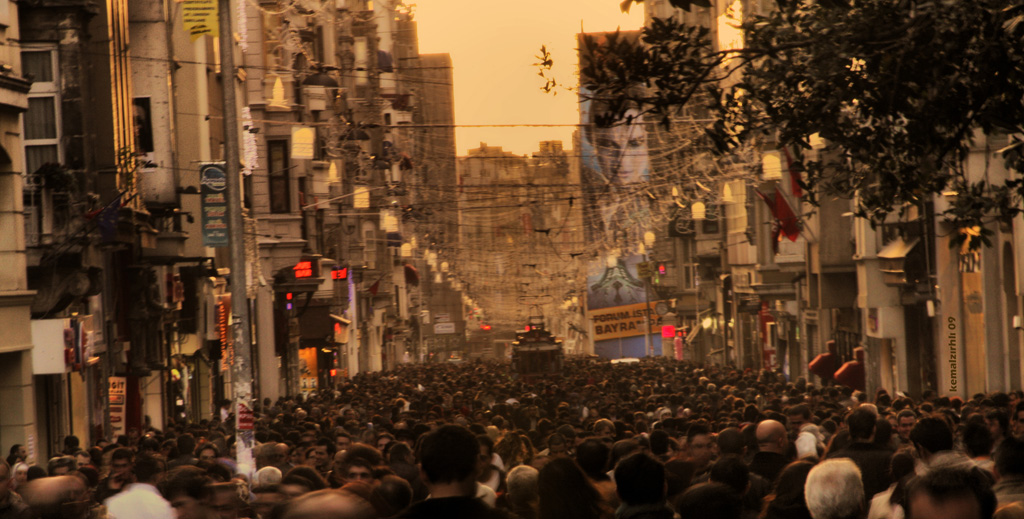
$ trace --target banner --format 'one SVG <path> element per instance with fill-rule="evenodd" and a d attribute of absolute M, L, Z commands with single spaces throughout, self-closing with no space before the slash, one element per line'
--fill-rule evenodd
<path fill-rule="evenodd" d="M 114 437 L 125 433 L 126 380 L 125 377 L 109 377 L 108 380 L 109 387 L 108 392 L 111 429 Z"/>
<path fill-rule="evenodd" d="M 200 166 L 201 202 L 201 221 L 204 246 L 214 247 L 229 246 L 227 210 L 226 176 L 223 163 L 208 163 Z"/>
<path fill-rule="evenodd" d="M 300 389 L 303 394 L 307 394 L 318 389 L 318 369 L 317 348 L 302 348 L 298 350 L 300 378 Z"/>
<path fill-rule="evenodd" d="M 654 334 L 660 343 L 660 325 L 656 324 L 654 308 L 658 301 L 652 301 L 648 304 L 644 303 L 612 307 L 589 311 L 590 318 L 594 321 L 594 341 L 601 341 L 611 339 L 640 336 L 645 334 L 644 326 L 646 314 L 650 314 L 650 333 Z"/>
<path fill-rule="evenodd" d="M 182 16 L 185 30 L 190 34 L 191 41 L 195 41 L 203 35 L 209 35 L 215 37 L 219 37 L 219 18 L 218 13 L 217 0 L 184 0 L 182 3 Z"/>

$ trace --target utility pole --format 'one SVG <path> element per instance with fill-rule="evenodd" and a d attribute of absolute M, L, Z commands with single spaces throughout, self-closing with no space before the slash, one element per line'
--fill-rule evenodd
<path fill-rule="evenodd" d="M 232 379 L 235 402 L 236 447 L 238 472 L 250 477 L 254 469 L 252 450 L 254 436 L 253 431 L 252 391 L 253 383 L 250 321 L 246 279 L 245 230 L 243 217 L 236 105 L 234 52 L 234 42 L 231 18 L 232 9 L 231 0 L 218 0 L 219 34 L 223 101 L 224 158 L 226 175 L 230 260 L 230 289 L 232 297 L 232 331 L 235 355 L 232 370 Z"/>

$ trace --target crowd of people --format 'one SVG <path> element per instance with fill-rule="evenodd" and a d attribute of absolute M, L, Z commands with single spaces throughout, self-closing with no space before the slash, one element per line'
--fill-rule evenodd
<path fill-rule="evenodd" d="M 240 472 L 235 462 L 232 416 L 172 425 L 82 447 L 74 436 L 66 438 L 64 452 L 43 466 L 27 465 L 25 447 L 15 444 L 0 465 L 0 518 L 353 519 L 418 518 L 621 519 L 723 518 L 852 519 L 1024 518 L 1024 393 L 1006 392 L 949 398 L 927 392 L 914 398 L 881 390 L 872 395 L 830 381 L 787 380 L 780 374 L 651 358 L 632 364 L 582 359 L 567 361 L 563 376 L 528 381 L 513 377 L 504 363 L 407 365 L 390 372 L 359 374 L 331 391 L 258 403 L 255 414 L 254 470 Z"/>

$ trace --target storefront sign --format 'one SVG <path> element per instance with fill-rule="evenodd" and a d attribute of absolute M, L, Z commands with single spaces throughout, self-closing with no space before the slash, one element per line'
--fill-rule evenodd
<path fill-rule="evenodd" d="M 203 244 L 210 247 L 220 247 L 229 245 L 228 233 L 226 176 L 223 164 L 219 163 L 203 164 L 200 168 L 201 200 Z"/>
<path fill-rule="evenodd" d="M 200 37 L 207 34 L 216 37 L 219 35 L 219 22 L 217 0 L 183 0 L 182 15 L 185 30 L 190 34 L 191 41 L 195 41 Z"/>
<path fill-rule="evenodd" d="M 114 436 L 125 434 L 126 381 L 125 377 L 109 377 L 108 382 L 109 386 L 108 391 L 110 420 L 112 432 Z"/>
<path fill-rule="evenodd" d="M 644 325 L 646 320 L 646 315 L 651 314 L 649 332 L 660 336 L 661 330 L 653 318 L 654 308 L 657 302 L 653 301 L 649 304 L 642 303 L 589 310 L 589 314 L 594 323 L 594 340 L 599 341 L 611 339 L 631 337 L 645 335 Z"/>
<path fill-rule="evenodd" d="M 447 322 L 438 322 L 434 324 L 434 333 L 438 335 L 447 334 L 456 334 L 456 328 L 455 323 Z"/>

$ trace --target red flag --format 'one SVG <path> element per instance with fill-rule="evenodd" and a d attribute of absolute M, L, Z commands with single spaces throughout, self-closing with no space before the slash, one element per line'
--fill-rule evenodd
<path fill-rule="evenodd" d="M 770 198 L 756 189 L 755 192 L 767 205 L 775 221 L 773 225 L 772 234 L 772 238 L 773 250 L 777 253 L 780 236 L 784 234 L 791 241 L 795 242 L 800 233 L 799 221 L 780 189 L 776 186 L 774 197 Z"/>
<path fill-rule="evenodd" d="M 783 146 L 782 150 L 785 156 L 790 179 L 791 192 L 794 197 L 798 199 L 802 197 L 802 189 L 800 183 L 802 179 L 800 171 L 796 168 L 791 154 L 787 147 Z"/>
<path fill-rule="evenodd" d="M 370 286 L 368 290 L 372 295 L 376 296 L 379 290 L 380 280 L 378 280 Z"/>
<path fill-rule="evenodd" d="M 795 242 L 799 236 L 800 230 L 798 219 L 786 200 L 782 192 L 776 186 L 775 198 L 775 202 L 773 206 L 773 214 L 777 221 L 781 232 L 791 241 Z"/>

